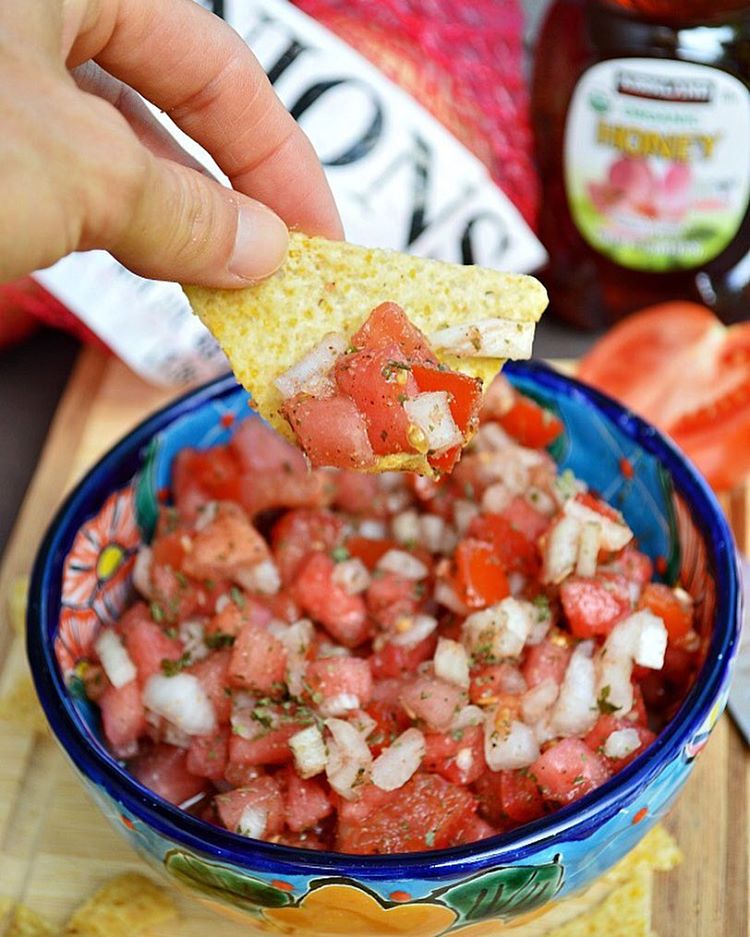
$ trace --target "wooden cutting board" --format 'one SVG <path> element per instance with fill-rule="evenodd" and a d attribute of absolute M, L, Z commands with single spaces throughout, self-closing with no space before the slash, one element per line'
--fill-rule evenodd
<path fill-rule="evenodd" d="M 85 895 L 117 872 L 144 868 L 135 853 L 112 831 L 87 798 L 53 740 L 0 721 L 0 893 L 22 901 L 54 922 L 62 922 Z M 675 871 L 657 876 L 654 896 L 653 925 L 658 937 L 747 937 L 749 920 L 749 853 L 748 804 L 750 792 L 750 756 L 729 717 L 723 717 L 666 825 L 684 851 L 685 862 Z M 151 412 L 168 402 L 175 392 L 150 389 L 120 363 L 94 350 L 83 351 L 55 418 L 0 571 L 0 697 L 25 667 L 23 650 L 7 621 L 6 598 L 15 577 L 29 572 L 38 543 L 57 505 L 76 480 L 113 442 Z M 165 937 L 204 937 L 219 927 L 223 937 L 238 937 L 246 931 L 181 897 L 182 922 L 153 931 Z M 750 553 L 750 487 L 724 500 L 740 546 Z"/>

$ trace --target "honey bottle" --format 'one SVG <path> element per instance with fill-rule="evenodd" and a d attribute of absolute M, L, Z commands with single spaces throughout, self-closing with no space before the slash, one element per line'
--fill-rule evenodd
<path fill-rule="evenodd" d="M 632 310 L 664 300 L 689 299 L 711 306 L 726 323 L 750 317 L 750 3 L 718 0 L 555 0 L 544 21 L 536 51 L 532 90 L 532 109 L 542 193 L 540 236 L 551 258 L 542 276 L 550 292 L 552 312 L 571 324 L 590 329 L 608 326 Z"/>

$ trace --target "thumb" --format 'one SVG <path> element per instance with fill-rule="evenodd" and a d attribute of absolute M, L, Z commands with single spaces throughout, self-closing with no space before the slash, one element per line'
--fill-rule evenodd
<path fill-rule="evenodd" d="M 285 261 L 289 233 L 282 220 L 271 210 L 259 202 L 220 184 L 201 172 L 167 159 L 151 156 L 146 162 L 141 182 L 130 204 L 127 224 L 121 226 L 114 242 L 107 245 L 110 252 L 123 264 L 138 274 L 146 277 L 221 288 L 238 288 L 270 275 Z"/>

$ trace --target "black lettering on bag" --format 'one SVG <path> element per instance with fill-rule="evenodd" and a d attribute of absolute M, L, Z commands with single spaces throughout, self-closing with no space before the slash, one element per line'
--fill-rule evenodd
<path fill-rule="evenodd" d="M 318 82 L 308 88 L 289 109 L 293 118 L 299 121 L 306 111 L 328 92 L 344 85 L 363 89 L 371 101 L 374 107 L 373 117 L 364 132 L 347 148 L 336 156 L 323 159 L 323 165 L 329 167 L 343 166 L 359 161 L 369 154 L 380 138 L 383 128 L 383 112 L 379 101 L 367 84 L 356 79 L 338 78 Z"/>
<path fill-rule="evenodd" d="M 507 251 L 511 242 L 510 234 L 505 221 L 495 213 L 487 211 L 478 214 L 469 220 L 465 226 L 461 240 L 461 263 L 471 265 L 479 262 L 488 265 L 494 265 Z M 484 222 L 488 222 L 497 228 L 497 238 L 491 261 L 485 255 L 478 260 L 474 240 L 477 226 Z"/>

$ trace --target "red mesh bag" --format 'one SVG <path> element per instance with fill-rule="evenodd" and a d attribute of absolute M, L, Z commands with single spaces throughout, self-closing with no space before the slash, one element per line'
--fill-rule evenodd
<path fill-rule="evenodd" d="M 411 94 L 487 166 L 494 181 L 514 203 L 529 223 L 534 226 L 538 201 L 538 189 L 533 161 L 527 90 L 523 70 L 523 17 L 518 0 L 294 0 L 295 5 L 330 29 Z"/>

